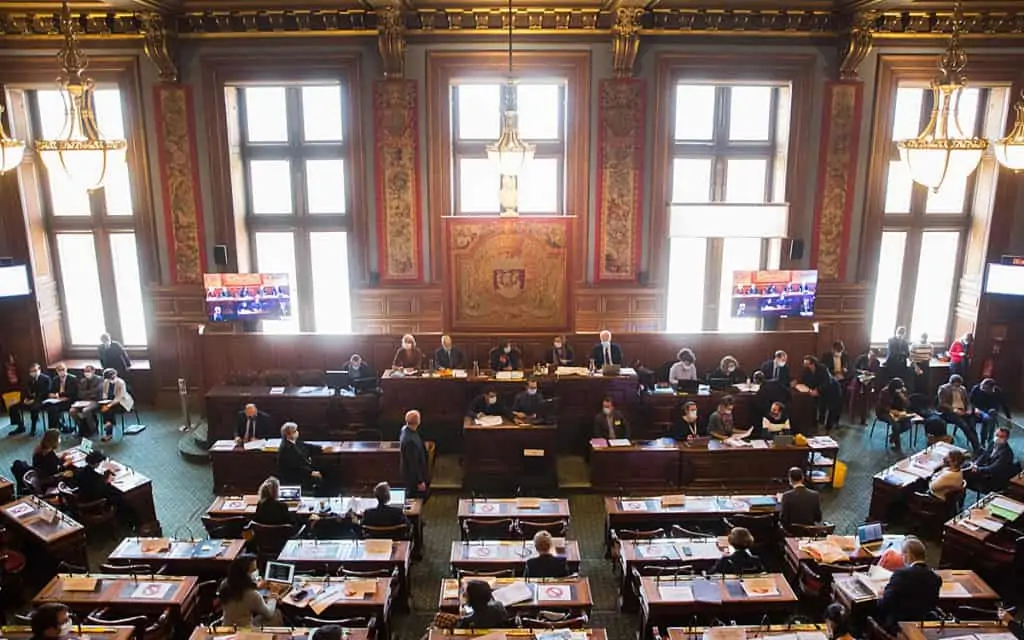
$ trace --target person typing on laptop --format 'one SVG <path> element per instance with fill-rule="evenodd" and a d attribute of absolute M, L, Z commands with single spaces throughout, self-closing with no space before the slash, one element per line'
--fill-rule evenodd
<path fill-rule="evenodd" d="M 232 561 L 228 569 L 227 576 L 221 584 L 218 593 L 223 612 L 223 625 L 244 628 L 264 626 L 279 626 L 283 624 L 281 612 L 277 610 L 277 599 L 272 596 L 266 599 L 259 591 L 260 578 L 255 555 L 250 554 L 241 554 Z"/>
<path fill-rule="evenodd" d="M 359 523 L 364 526 L 377 527 L 396 527 L 400 525 L 408 525 L 408 520 L 405 515 L 402 506 L 391 506 L 391 489 L 388 483 L 380 482 L 374 488 L 374 496 L 377 501 L 377 506 L 366 509 Z"/>

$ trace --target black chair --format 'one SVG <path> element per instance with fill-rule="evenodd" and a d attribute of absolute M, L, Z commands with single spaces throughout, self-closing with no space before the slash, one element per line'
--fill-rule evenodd
<path fill-rule="evenodd" d="M 243 531 L 250 522 L 249 518 L 242 516 L 235 516 L 220 518 L 203 515 L 201 518 L 202 523 L 208 535 L 211 539 L 239 539 L 243 537 Z"/>
<path fill-rule="evenodd" d="M 786 530 L 786 533 L 794 537 L 805 538 L 820 538 L 834 533 L 836 524 L 825 522 L 819 525 L 806 525 L 791 523 Z"/>
<path fill-rule="evenodd" d="M 480 578 L 484 577 L 505 578 L 510 578 L 514 577 L 514 569 L 505 569 L 490 571 L 484 571 L 465 569 L 458 569 L 456 573 L 457 578 L 461 580 L 465 578 Z"/>
<path fill-rule="evenodd" d="M 368 539 L 380 539 L 407 540 L 411 540 L 411 525 L 407 524 L 399 524 L 391 526 L 379 526 L 361 525 L 362 537 Z"/>
<path fill-rule="evenodd" d="M 281 553 L 288 540 L 300 537 L 305 530 L 304 524 L 297 528 L 292 524 L 276 525 L 267 525 L 251 522 L 248 529 L 252 534 L 252 546 L 260 561 L 273 560 Z"/>
<path fill-rule="evenodd" d="M 93 612 L 86 617 L 86 623 L 101 626 L 131 626 L 135 628 L 134 637 L 138 640 L 152 640 L 169 636 L 173 622 L 172 609 L 166 608 L 155 620 L 145 615 L 132 614 L 130 612 L 109 607 L 104 607 Z"/>
<path fill-rule="evenodd" d="M 565 537 L 568 531 L 569 523 L 568 519 L 556 518 L 558 519 L 538 520 L 532 520 L 518 519 L 515 524 L 515 529 L 523 539 L 531 539 L 538 533 L 542 531 L 547 531 L 552 537 Z"/>
<path fill-rule="evenodd" d="M 508 539 L 513 538 L 516 532 L 513 519 L 496 519 L 498 520 L 466 518 L 462 523 L 462 532 L 464 540 Z"/>

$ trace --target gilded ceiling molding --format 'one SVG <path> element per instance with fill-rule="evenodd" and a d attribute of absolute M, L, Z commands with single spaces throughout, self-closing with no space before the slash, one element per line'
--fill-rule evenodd
<path fill-rule="evenodd" d="M 614 74 L 616 78 L 630 78 L 633 74 L 633 69 L 639 46 L 640 19 L 644 12 L 643 7 L 620 7 L 615 10 L 615 23 L 612 28 L 613 40 L 612 49 Z"/>
<path fill-rule="evenodd" d="M 872 34 L 870 30 L 871 25 L 877 20 L 878 14 L 873 11 L 865 11 L 854 14 L 850 29 L 842 38 L 840 44 L 840 80 L 859 80 L 859 68 L 872 47 Z"/>
<path fill-rule="evenodd" d="M 388 79 L 403 78 L 406 51 L 405 24 L 403 13 L 399 7 L 394 5 L 390 5 L 377 10 L 378 50 L 383 62 L 384 77 Z"/>
<path fill-rule="evenodd" d="M 173 52 L 176 44 L 176 40 L 173 34 L 167 32 L 163 17 L 155 12 L 144 12 L 137 15 L 141 31 L 145 41 L 144 48 L 147 55 L 157 68 L 162 81 L 176 83 L 179 79 L 179 74 Z"/>
<path fill-rule="evenodd" d="M 727 33 L 794 35 L 819 35 L 837 32 L 837 15 L 831 11 L 811 10 L 772 10 L 656 8 L 650 11 L 651 19 L 640 32 L 645 35 L 673 35 L 682 32 L 698 32 L 706 34 Z"/>

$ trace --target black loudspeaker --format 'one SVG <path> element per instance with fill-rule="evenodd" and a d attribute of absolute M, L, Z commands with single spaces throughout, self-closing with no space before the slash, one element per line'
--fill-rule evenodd
<path fill-rule="evenodd" d="M 224 244 L 214 245 L 213 249 L 214 263 L 219 266 L 227 266 L 229 261 L 228 252 L 228 246 Z"/>
<path fill-rule="evenodd" d="M 374 287 L 379 286 L 380 282 L 380 276 L 379 272 L 375 271 L 371 271 L 369 274 L 369 282 L 370 286 Z"/>
<path fill-rule="evenodd" d="M 638 273 L 638 283 L 641 285 L 647 285 L 649 280 L 648 272 L 644 270 Z"/>
<path fill-rule="evenodd" d="M 792 260 L 802 260 L 804 253 L 804 240 L 797 238 L 791 239 L 789 258 Z"/>

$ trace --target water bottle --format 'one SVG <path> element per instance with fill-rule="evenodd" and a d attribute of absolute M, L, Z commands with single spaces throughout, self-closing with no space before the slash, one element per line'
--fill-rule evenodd
<path fill-rule="evenodd" d="M 473 375 L 474 377 L 478 377 L 480 376 L 480 372 L 479 363 L 476 359 L 473 362 Z"/>

